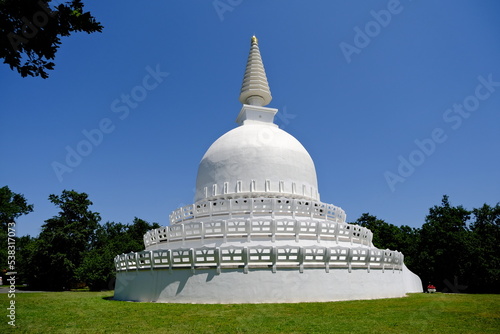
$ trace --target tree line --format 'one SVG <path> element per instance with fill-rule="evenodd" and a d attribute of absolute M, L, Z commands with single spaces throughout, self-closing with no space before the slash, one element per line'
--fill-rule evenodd
<path fill-rule="evenodd" d="M 461 206 L 452 206 L 445 194 L 440 205 L 432 206 L 421 228 L 393 225 L 366 212 L 353 223 L 370 229 L 373 233 L 373 243 L 376 248 L 398 250 L 404 254 L 407 267 L 421 278 L 424 287 L 430 282 L 443 292 L 500 293 L 500 202 L 493 206 L 486 204 L 479 208 L 467 210 Z M 90 210 L 92 203 L 86 193 L 64 190 L 61 195 L 50 195 L 49 200 L 60 210 L 56 216 L 45 220 L 40 233 L 37 237 L 23 236 L 15 238 L 17 276 L 32 289 L 49 290 L 61 290 L 86 286 L 93 290 L 113 289 L 115 276 L 113 257 L 119 254 L 144 250 L 143 235 L 149 230 L 160 227 L 157 223 L 149 223 L 136 217 L 128 224 L 109 222 L 102 224 L 100 214 Z M 34 209 L 21 194 L 16 194 L 6 186 L 0 189 L 0 268 L 4 275 L 9 271 L 7 246 L 8 226 L 22 215 L 29 214 Z"/>
<path fill-rule="evenodd" d="M 479 208 L 467 210 L 462 206 L 451 206 L 448 195 L 444 195 L 441 204 L 431 207 L 421 228 L 414 228 L 407 226 L 396 226 L 367 213 L 362 214 L 354 223 L 370 229 L 373 233 L 373 243 L 377 248 L 397 250 L 404 254 L 404 261 L 407 267 L 421 278 L 424 287 L 429 283 L 435 285 L 440 292 L 500 293 L 500 202 L 493 206 L 486 204 Z"/>
<path fill-rule="evenodd" d="M 80 193 L 73 190 L 64 190 L 61 195 L 50 195 L 49 200 L 60 210 L 57 215 L 46 220 L 42 226 L 40 234 L 36 237 L 26 236 L 16 237 L 15 248 L 15 256 L 17 277 L 31 289 L 56 291 L 87 286 L 92 290 L 100 290 L 113 289 L 115 276 L 114 257 L 119 254 L 144 250 L 143 236 L 148 230 L 160 227 L 157 223 L 151 223 L 135 217 L 131 224 L 126 224 L 111 222 L 100 224 L 101 218 L 99 213 L 91 211 L 90 207 L 93 203 L 89 199 L 87 193 Z M 8 225 L 20 216 L 33 211 L 33 205 L 28 204 L 23 195 L 14 193 L 7 187 L 2 187 L 0 191 L 0 217 L 1 221 L 0 252 L 0 267 L 4 276 L 9 270 L 7 263 L 7 239 Z"/>

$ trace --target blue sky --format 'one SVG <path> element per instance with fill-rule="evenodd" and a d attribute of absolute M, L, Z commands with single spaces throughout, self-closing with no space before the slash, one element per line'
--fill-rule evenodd
<path fill-rule="evenodd" d="M 1 144 L 0 185 L 7 185 L 36 206 L 34 212 L 18 220 L 17 235 L 38 235 L 43 221 L 57 214 L 57 208 L 48 201 L 49 194 L 60 194 L 64 188 L 89 193 L 93 210 L 101 213 L 102 221 L 129 223 L 136 217 L 166 225 L 170 212 L 193 201 L 198 162 L 214 140 L 236 126 L 235 120 L 241 107 L 238 97 L 252 35 L 256 33 L 273 97 L 270 107 L 278 108 L 277 124 L 304 144 L 315 162 L 322 201 L 342 207 L 352 222 L 366 211 L 393 224 L 421 227 L 429 208 L 439 204 L 444 193 L 450 196 L 451 203 L 469 208 L 500 202 L 500 5 L 498 1 L 431 0 L 335 1 L 277 1 L 222 0 L 208 1 L 85 1 L 86 6 L 105 27 L 101 35 L 80 33 L 64 39 L 49 79 L 22 78 L 4 65 L 0 67 L 0 136 Z M 79 158 L 66 156 L 72 150 L 83 153 Z M 55 173 L 54 165 L 68 167 Z"/>

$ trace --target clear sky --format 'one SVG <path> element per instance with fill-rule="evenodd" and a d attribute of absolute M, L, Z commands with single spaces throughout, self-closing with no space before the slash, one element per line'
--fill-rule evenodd
<path fill-rule="evenodd" d="M 440 204 L 443 194 L 449 195 L 451 203 L 469 208 L 500 202 L 500 2 L 493 0 L 464 0 L 300 1 L 284 0 L 128 1 L 85 1 L 86 6 L 104 26 L 103 34 L 77 34 L 64 39 L 49 79 L 22 78 L 4 65 L 0 66 L 0 138 L 1 142 L 0 185 L 22 194 L 35 206 L 34 212 L 18 220 L 18 235 L 38 235 L 43 221 L 57 214 L 57 208 L 48 201 L 49 194 L 60 194 L 65 188 L 88 193 L 103 221 L 130 223 L 135 216 L 167 226 L 170 212 L 193 201 L 198 163 L 212 142 L 234 127 L 241 105 L 238 98 L 252 34 L 257 36 L 273 97 L 270 107 L 280 109 L 275 122 L 305 145 L 316 165 L 321 201 L 342 207 L 352 222 L 366 211 L 395 225 L 421 226 L 430 207 Z"/>

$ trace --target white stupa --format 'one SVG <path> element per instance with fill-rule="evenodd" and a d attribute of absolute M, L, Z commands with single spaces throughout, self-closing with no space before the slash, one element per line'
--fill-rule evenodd
<path fill-rule="evenodd" d="M 402 254 L 398 251 L 377 249 L 373 246 L 371 230 L 345 222 L 346 215 L 341 208 L 320 202 L 314 162 L 299 141 L 272 122 L 278 110 L 265 107 L 272 99 L 256 37 L 251 38 L 251 47 L 239 100 L 243 106 L 236 120 L 239 126 L 223 135 L 212 144 L 201 160 L 198 171 L 194 204 L 177 209 L 170 216 L 170 225 L 147 232 L 144 237 L 145 251 L 119 255 L 115 259 L 117 277 L 114 298 L 118 300 L 182 303 L 255 303 L 310 302 L 400 297 L 409 292 L 422 292 L 421 280 L 405 267 Z"/>

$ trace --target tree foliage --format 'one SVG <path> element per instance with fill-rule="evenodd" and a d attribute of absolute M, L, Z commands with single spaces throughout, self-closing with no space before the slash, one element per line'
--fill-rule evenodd
<path fill-rule="evenodd" d="M 114 258 L 119 254 L 144 250 L 143 235 L 149 230 L 160 227 L 157 223 L 151 224 L 141 219 L 135 217 L 131 225 L 126 225 L 119 223 L 109 222 L 101 226 L 97 229 L 95 238 L 91 250 L 86 253 L 82 264 L 77 272 L 79 280 L 86 283 L 91 290 L 113 289 L 115 274 Z"/>
<path fill-rule="evenodd" d="M 440 206 L 435 206 L 430 209 L 420 232 L 419 253 L 420 276 L 423 281 L 432 281 L 438 289 L 450 288 L 449 284 L 455 284 L 456 278 L 460 284 L 466 284 L 466 275 L 470 268 L 470 263 L 471 236 L 467 225 L 471 212 L 465 209 L 461 206 L 454 207 L 450 205 L 448 196 L 444 195 Z"/>
<path fill-rule="evenodd" d="M 61 44 L 61 37 L 69 36 L 75 32 L 81 31 L 89 33 L 101 32 L 103 27 L 90 13 L 83 10 L 84 6 L 82 0 L 75 0 L 59 3 L 51 7 L 52 0 L 2 0 L 0 4 L 0 56 L 11 69 L 16 69 L 23 77 L 30 76 L 40 76 L 44 79 L 48 77 L 47 70 L 53 70 L 55 64 L 51 61 L 55 58 L 56 53 Z"/>
<path fill-rule="evenodd" d="M 399 226 L 399 231 L 400 229 L 398 241 L 399 241 L 399 245 L 397 249 L 403 253 L 404 257 L 404 263 L 410 270 L 415 271 L 418 267 L 419 254 L 420 234 L 421 230 L 419 228 L 415 228 L 405 225 Z"/>
<path fill-rule="evenodd" d="M 399 249 L 399 235 L 400 231 L 398 227 L 394 225 L 388 223 L 368 213 L 363 213 L 360 218 L 357 219 L 355 223 L 363 227 L 367 228 L 371 230 L 373 234 L 373 242 L 375 247 L 385 249 L 391 249 L 395 250 Z"/>
<path fill-rule="evenodd" d="M 112 289 L 115 276 L 114 258 L 119 254 L 134 251 L 140 251 L 144 249 L 143 236 L 148 230 L 160 227 L 155 223 L 151 224 L 136 217 L 130 225 L 111 222 L 100 225 L 100 214 L 90 210 L 91 202 L 86 193 L 64 190 L 61 195 L 50 195 L 49 200 L 60 209 L 58 215 L 46 220 L 41 232 L 37 238 L 26 236 L 17 239 L 16 244 L 17 270 L 23 279 L 31 288 L 43 290 L 62 290 L 84 285 L 88 286 L 91 290 Z"/>
<path fill-rule="evenodd" d="M 92 240 L 101 218 L 98 213 L 90 211 L 89 206 L 93 205 L 87 194 L 64 190 L 60 196 L 51 194 L 48 199 L 61 210 L 58 215 L 45 221 L 34 248 L 33 260 L 33 271 L 30 276 L 30 285 L 39 288 L 54 290 L 61 290 L 69 288 L 76 284 L 75 275 L 77 268 L 81 265 L 85 252 L 90 250 Z"/>
<path fill-rule="evenodd" d="M 385 221 L 367 213 L 363 213 L 354 223 L 371 230 L 373 234 L 372 242 L 376 248 L 385 249 L 397 250 L 403 253 L 405 257 L 405 264 L 410 268 L 414 268 L 415 264 L 416 250 L 419 231 L 415 228 L 404 225 L 400 227 L 386 222 Z"/>
<path fill-rule="evenodd" d="M 16 249 L 16 266 L 17 278 L 16 282 L 20 284 L 23 283 L 27 283 L 28 278 L 34 271 L 33 255 L 35 254 L 36 250 L 36 240 L 38 239 L 27 235 L 25 236 L 17 237 L 15 245 Z"/>
<path fill-rule="evenodd" d="M 16 219 L 23 215 L 27 214 L 33 211 L 33 204 L 28 204 L 26 199 L 22 194 L 18 194 L 11 191 L 8 186 L 3 186 L 5 187 L 0 188 L 0 226 L 2 230 L 6 229 L 9 223 L 14 223 Z"/>
<path fill-rule="evenodd" d="M 12 192 L 7 185 L 0 189 L 0 275 L 2 275 L 8 271 L 8 244 L 9 231 L 16 231 L 17 229 L 15 226 L 16 219 L 33 211 L 33 205 L 27 203 L 27 201 L 23 195 Z"/>
<path fill-rule="evenodd" d="M 441 204 L 431 207 L 421 228 L 414 228 L 407 226 L 397 227 L 367 213 L 363 214 L 355 223 L 368 228 L 373 232 L 373 242 L 376 247 L 393 249 L 401 251 L 404 255 L 406 266 L 421 278 L 425 287 L 431 281 L 440 291 L 453 292 L 465 292 L 500 293 L 500 203 L 493 207 L 485 204 L 481 207 L 469 211 L 460 206 L 452 206 L 449 201 L 449 197 L 444 194 Z"/>
<path fill-rule="evenodd" d="M 472 213 L 475 219 L 470 228 L 472 232 L 472 245 L 470 277 L 469 283 L 471 290 L 478 292 L 489 292 L 500 293 L 500 202 L 493 207 L 485 204 L 480 208 L 473 209 Z"/>

